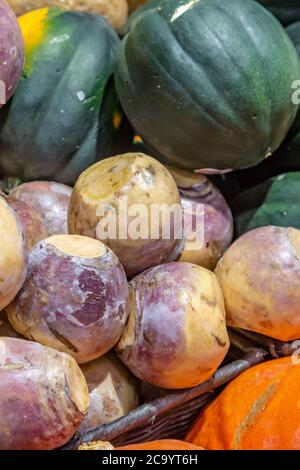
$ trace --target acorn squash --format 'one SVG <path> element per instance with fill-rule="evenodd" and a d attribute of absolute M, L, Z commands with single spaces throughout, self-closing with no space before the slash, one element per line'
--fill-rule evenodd
<path fill-rule="evenodd" d="M 2 125 L 0 135 L 0 166 L 4 175 L 18 177 L 22 180 L 43 179 L 50 179 L 69 184 L 73 183 L 81 172 L 101 157 L 108 155 L 114 132 L 114 121 L 118 106 L 112 80 L 119 40 L 116 33 L 103 17 L 85 12 L 67 12 L 56 9 L 44 9 L 34 10 L 18 19 L 24 36 L 26 57 L 25 69 L 10 106 L 2 110 Z"/>
<path fill-rule="evenodd" d="M 233 201 L 232 206 L 236 228 L 236 235 L 239 236 L 246 232 L 256 228 L 271 225 L 285 227 L 292 227 L 300 229 L 299 204 L 300 206 L 300 172 L 293 172 L 284 174 L 271 178 L 266 181 L 243 192 Z"/>
<path fill-rule="evenodd" d="M 116 84 L 121 103 L 131 122 L 143 139 L 147 143 L 160 153 L 162 160 L 186 169 L 211 169 L 220 170 L 237 169 L 252 166 L 272 154 L 284 139 L 295 117 L 298 106 L 292 103 L 292 83 L 300 77 L 300 66 L 296 51 L 285 31 L 276 19 L 266 10 L 253 0 L 168 0 L 142 14 L 134 23 L 122 42 L 116 72 Z"/>

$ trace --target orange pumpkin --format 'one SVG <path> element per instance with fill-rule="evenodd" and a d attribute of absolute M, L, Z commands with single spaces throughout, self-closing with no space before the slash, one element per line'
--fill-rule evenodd
<path fill-rule="evenodd" d="M 197 445 L 202 446 L 209 450 L 300 450 L 300 397 L 299 393 L 300 379 L 300 364 L 295 364 L 291 357 L 285 357 L 260 364 L 246 371 L 230 383 L 224 390 L 201 414 L 190 430 L 187 436 L 188 441 Z"/>
<path fill-rule="evenodd" d="M 155 441 L 129 445 L 115 448 L 117 450 L 204 450 L 198 446 L 184 441 L 176 440 L 169 440 L 159 440 Z"/>

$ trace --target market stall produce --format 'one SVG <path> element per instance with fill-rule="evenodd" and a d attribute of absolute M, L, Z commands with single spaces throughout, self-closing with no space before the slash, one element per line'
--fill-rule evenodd
<path fill-rule="evenodd" d="M 27 13 L 18 19 L 24 36 L 26 56 L 25 69 L 13 99 L 1 117 L 2 123 L 0 135 L 0 169 L 8 176 L 18 177 L 23 180 L 52 179 L 64 183 L 73 183 L 81 172 L 98 159 L 109 152 L 114 133 L 114 117 L 118 107 L 112 80 L 119 38 L 103 17 L 86 13 L 61 11 L 57 9 L 44 8 Z"/>
<path fill-rule="evenodd" d="M 18 332 L 26 337 L 74 356 L 78 362 L 83 363 L 90 361 L 104 354 L 114 346 L 119 340 L 128 316 L 128 287 L 124 271 L 117 257 L 104 245 L 99 241 L 86 237 L 70 235 L 55 235 L 37 244 L 29 254 L 28 275 L 19 294 L 7 308 L 9 321 Z"/>
<path fill-rule="evenodd" d="M 299 419 L 298 394 L 297 390 L 300 370 L 299 362 L 293 361 L 293 357 L 288 357 L 263 363 L 248 370 L 226 387 L 220 395 L 199 417 L 188 433 L 187 440 L 192 443 L 202 446 L 209 450 L 299 450 L 300 446 L 298 428 Z"/>

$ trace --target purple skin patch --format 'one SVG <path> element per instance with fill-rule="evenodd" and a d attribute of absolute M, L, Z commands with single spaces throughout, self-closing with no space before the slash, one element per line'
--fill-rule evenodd
<path fill-rule="evenodd" d="M 34 211 L 25 203 L 21 201 L 11 198 L 7 201 L 12 209 L 13 209 L 23 228 L 24 235 L 27 252 L 29 252 L 34 246 L 38 242 L 47 237 L 46 229 L 41 219 L 38 214 Z"/>
<path fill-rule="evenodd" d="M 14 92 L 18 81 L 23 69 L 24 63 L 24 46 L 23 37 L 15 15 L 12 10 L 4 0 L 0 0 L 0 106 L 5 104 L 10 99 Z"/>
<path fill-rule="evenodd" d="M 233 218 L 230 209 L 220 191 L 211 184 L 207 180 L 205 184 L 189 189 L 183 189 L 179 188 L 181 197 L 181 202 L 183 210 L 184 224 L 184 232 L 189 242 L 193 243 L 193 235 L 197 232 L 203 233 L 203 244 L 202 248 L 196 249 L 194 253 L 190 251 L 190 255 L 196 257 L 200 255 L 204 266 L 210 269 L 214 269 L 218 261 L 229 246 L 232 240 L 233 234 Z"/>
<path fill-rule="evenodd" d="M 71 196 L 72 188 L 62 184 L 54 182 L 42 181 L 36 181 L 32 182 L 24 183 L 11 190 L 10 197 L 23 201 L 40 216 L 46 228 L 47 234 L 49 236 L 56 234 L 68 234 L 67 221 L 67 214 Z"/>
<path fill-rule="evenodd" d="M 67 379 L 67 367 L 70 360 L 65 355 L 36 343 L 14 338 L 0 338 L 0 450 L 51 449 L 62 445 L 71 438 L 84 417 L 71 398 L 71 393 Z"/>
<path fill-rule="evenodd" d="M 128 314 L 128 286 L 126 276 L 122 266 L 115 255 L 108 248 L 104 255 L 97 258 L 83 258 L 69 255 L 60 251 L 52 245 L 42 241 L 30 252 L 28 275 L 23 287 L 9 309 L 9 317 L 17 330 L 27 337 L 70 354 L 80 363 L 87 362 L 104 354 L 116 344 L 121 334 L 126 322 Z"/>
<path fill-rule="evenodd" d="M 228 350 L 226 329 L 222 315 L 217 305 L 217 298 L 210 294 L 208 298 L 201 300 L 201 290 L 198 290 L 199 283 L 213 285 L 218 283 L 211 272 L 212 280 L 210 284 L 208 271 L 188 263 L 172 262 L 147 270 L 132 280 L 130 284 L 130 314 L 127 326 L 116 349 L 122 361 L 137 377 L 154 385 L 166 388 L 182 388 L 195 385 L 200 382 L 203 376 L 214 372 L 213 367 L 217 367 L 218 357 L 221 361 Z M 222 326 L 218 329 L 221 333 L 221 340 L 226 339 L 223 345 L 216 345 L 213 336 L 218 331 L 212 326 L 218 323 L 214 320 L 210 326 L 211 316 L 215 316 Z M 202 330 L 202 338 L 197 335 Z M 207 307 L 209 300 L 212 304 Z"/>

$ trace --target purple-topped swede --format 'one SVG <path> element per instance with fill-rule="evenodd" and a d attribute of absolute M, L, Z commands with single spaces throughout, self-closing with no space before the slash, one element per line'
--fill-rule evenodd
<path fill-rule="evenodd" d="M 6 307 L 14 298 L 20 289 L 26 277 L 27 269 L 27 252 L 24 231 L 22 224 L 14 210 L 8 203 L 6 198 L 0 195 L 0 244 L 1 248 L 0 265 L 0 311 Z"/>
<path fill-rule="evenodd" d="M 0 337 L 0 450 L 50 450 L 63 445 L 73 436 L 86 414 L 89 406 L 89 397 L 88 388 L 82 372 L 76 362 L 70 355 L 59 352 L 36 343 L 15 338 Z"/>
<path fill-rule="evenodd" d="M 225 251 L 229 246 L 233 237 L 233 218 L 230 209 L 220 191 L 211 183 L 207 177 L 199 173 L 197 174 L 173 167 L 169 166 L 168 168 L 172 174 L 178 187 L 181 199 L 181 203 L 183 211 L 184 224 L 185 246 L 179 261 L 190 262 L 204 267 L 211 270 L 215 268 L 217 263 Z"/>
<path fill-rule="evenodd" d="M 6 103 L 10 99 L 14 92 L 18 81 L 24 66 L 24 48 L 23 37 L 15 14 L 5 0 L 0 0 L 0 106 Z"/>
<path fill-rule="evenodd" d="M 189 263 L 173 262 L 149 269 L 132 280 L 130 284 L 130 310 L 128 322 L 116 349 L 123 363 L 140 379 L 160 387 L 174 389 L 192 387 L 208 379 L 215 371 L 224 359 L 229 347 L 229 341 L 226 327 L 224 306 L 222 294 L 215 275 L 204 268 Z"/>
<path fill-rule="evenodd" d="M 26 249 L 28 253 L 35 245 L 35 244 L 44 239 L 47 238 L 47 234 L 46 229 L 40 216 L 25 203 L 21 201 L 12 198 L 8 198 L 8 202 L 11 208 L 13 209 L 22 225 L 24 234 Z"/>
<path fill-rule="evenodd" d="M 248 232 L 236 240 L 225 253 L 223 257 L 219 262 L 215 271 L 223 293 L 225 303 L 227 323 L 231 326 L 257 332 L 284 341 L 299 339 L 300 333 L 300 229 L 271 226 L 265 226 Z"/>
<path fill-rule="evenodd" d="M 126 322 L 128 314 L 128 285 L 124 270 L 117 257 L 101 242 L 87 237 L 67 235 L 55 235 L 37 244 L 30 253 L 29 258 L 28 274 L 23 287 L 16 298 L 7 308 L 8 318 L 14 328 L 21 334 L 27 338 L 70 354 L 80 363 L 85 363 L 103 355 L 115 345 L 120 337 Z"/>
<path fill-rule="evenodd" d="M 72 192 L 72 188 L 63 184 L 49 181 L 34 181 L 30 182 L 24 183 L 14 188 L 10 193 L 10 197 L 24 202 L 36 212 L 41 218 L 46 228 L 47 234 L 49 236 L 59 234 L 68 234 L 67 223 L 67 217 L 68 209 Z"/>

